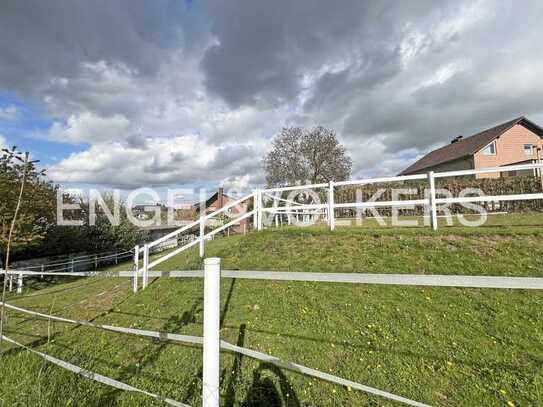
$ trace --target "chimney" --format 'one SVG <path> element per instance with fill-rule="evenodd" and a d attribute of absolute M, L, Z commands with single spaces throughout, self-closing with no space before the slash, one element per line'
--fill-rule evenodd
<path fill-rule="evenodd" d="M 462 135 L 458 135 L 458 136 L 454 138 L 451 142 L 451 144 L 453 144 L 458 142 L 462 140 L 463 138 L 463 136 Z"/>
<path fill-rule="evenodd" d="M 223 207 L 224 205 L 224 188 L 220 187 L 218 190 L 218 205 L 219 209 Z"/>

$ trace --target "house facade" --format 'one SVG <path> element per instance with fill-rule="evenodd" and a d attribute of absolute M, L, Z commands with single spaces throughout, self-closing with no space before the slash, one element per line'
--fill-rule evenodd
<path fill-rule="evenodd" d="M 541 151 L 543 143 L 543 129 L 533 122 L 524 117 L 520 117 L 465 138 L 459 136 L 452 140 L 450 144 L 430 152 L 400 173 L 400 175 L 408 175 L 432 171 L 437 172 L 486 168 L 520 164 L 526 164 L 538 162 L 543 156 Z M 477 178 L 496 178 L 507 176 L 535 174 L 533 170 L 519 172 L 478 174 Z"/>
<path fill-rule="evenodd" d="M 223 188 L 219 188 L 217 192 L 205 201 L 205 214 L 211 213 L 235 201 L 235 199 L 225 194 Z M 247 203 L 243 203 L 227 209 L 227 217 L 230 219 L 234 219 L 247 212 Z M 235 225 L 231 228 L 237 233 L 244 233 L 247 229 L 248 223 L 248 219 L 242 219 L 237 226 Z M 200 217 L 200 203 L 193 204 L 193 209 L 196 213 Z M 230 220 L 226 219 L 223 221 L 227 222 Z"/>

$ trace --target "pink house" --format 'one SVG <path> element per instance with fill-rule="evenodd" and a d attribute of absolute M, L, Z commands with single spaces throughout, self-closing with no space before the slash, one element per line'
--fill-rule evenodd
<path fill-rule="evenodd" d="M 506 165 L 534 163 L 539 161 L 543 142 L 543 129 L 533 122 L 524 117 L 520 117 L 488 129 L 466 138 L 459 136 L 452 140 L 450 144 L 430 152 L 400 173 L 400 175 L 407 175 L 432 171 L 436 172 L 506 166 Z M 478 174 L 478 178 L 500 178 L 500 173 L 491 173 L 489 174 Z M 502 176 L 525 175 L 517 172 L 501 173 Z M 525 174 L 533 174 L 534 170 L 528 170 Z"/>

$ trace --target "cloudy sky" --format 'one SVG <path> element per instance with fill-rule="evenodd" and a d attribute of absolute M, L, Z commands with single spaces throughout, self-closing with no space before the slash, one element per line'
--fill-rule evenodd
<path fill-rule="evenodd" d="M 354 177 L 397 173 L 422 154 L 460 134 L 466 135 L 521 115 L 543 124 L 543 56 L 540 51 L 543 40 L 543 3 L 539 0 L 519 2 L 511 1 L 334 1 L 248 0 L 208 1 L 84 0 L 28 1 L 0 0 L 0 145 L 14 144 L 33 153 L 48 169 L 49 178 L 66 186 L 120 187 L 222 185 L 250 188 L 264 183 L 260 160 L 269 147 L 269 141 L 283 125 L 326 126 L 335 129 L 354 160 Z"/>

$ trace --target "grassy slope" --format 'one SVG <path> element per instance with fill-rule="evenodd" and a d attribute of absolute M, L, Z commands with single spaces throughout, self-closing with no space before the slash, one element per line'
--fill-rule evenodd
<path fill-rule="evenodd" d="M 223 279 L 222 287 L 223 319 L 221 336 L 228 340 L 369 385 L 435 405 L 505 405 L 509 400 L 518 406 L 542 404 L 543 396 L 543 332 L 542 325 L 543 294 L 539 292 L 496 290 L 386 287 L 339 284 L 298 283 Z M 516 226 L 469 228 L 444 228 L 436 233 L 421 228 L 401 229 L 349 228 L 331 233 L 322 228 L 272 230 L 210 242 L 206 255 L 222 257 L 223 268 L 311 271 L 511 275 L 542 275 L 543 222 L 540 214 L 503 218 Z M 7 334 L 41 350 L 134 385 L 199 406 L 201 355 L 200 349 L 37 320 L 10 311 Z M 132 296 L 128 279 L 88 279 L 62 284 L 10 299 L 14 304 L 60 315 L 119 325 L 200 335 L 202 318 L 202 282 L 198 280 L 156 279 L 147 290 Z M 386 401 L 253 361 L 223 354 L 222 405 L 281 405 L 296 406 L 393 405 Z M 0 399 L 7 405 L 154 405 L 150 398 L 115 391 L 58 369 L 25 352 L 11 350 L 2 356 L 0 367 Z M 201 268 L 196 250 L 162 264 L 162 270 Z"/>

